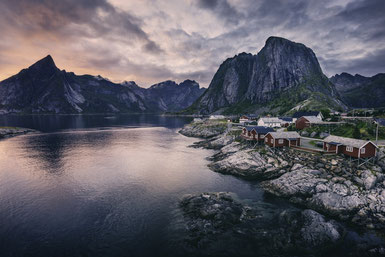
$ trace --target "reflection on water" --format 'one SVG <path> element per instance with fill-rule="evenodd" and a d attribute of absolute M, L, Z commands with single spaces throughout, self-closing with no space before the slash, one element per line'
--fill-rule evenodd
<path fill-rule="evenodd" d="M 206 157 L 213 155 L 212 151 L 186 147 L 197 140 L 177 134 L 177 129 L 192 119 L 185 118 L 138 115 L 107 118 L 100 116 L 24 116 L 0 117 L 0 125 L 21 126 L 38 129 L 44 133 L 22 136 L 0 141 L 0 257 L 29 256 L 159 256 L 166 252 L 171 255 L 168 238 L 178 201 L 184 194 L 191 193 L 217 191 L 226 191 L 235 192 L 240 198 L 252 201 L 267 201 L 281 208 L 293 208 L 292 206 L 276 198 L 272 199 L 266 198 L 256 183 L 246 181 L 212 172 L 207 167 Z M 350 232 L 351 242 L 359 241 L 362 236 Z"/>
<path fill-rule="evenodd" d="M 59 124 L 50 123 L 46 131 L 55 131 L 41 134 L 21 136 L 0 142 L 0 256 L 153 256 L 162 251 L 166 243 L 167 229 L 178 200 L 183 194 L 205 191 L 234 191 L 247 198 L 262 199 L 262 194 L 256 185 L 209 171 L 206 166 L 208 162 L 205 158 L 211 155 L 211 151 L 191 148 L 187 148 L 196 140 L 179 135 L 176 128 L 184 123 L 182 119 L 159 117 L 154 120 L 148 117 L 137 117 L 122 124 L 100 130 L 94 129 L 96 125 L 104 122 L 104 118 L 86 117 L 66 117 Z M 39 116 L 32 116 L 32 123 L 28 127 L 40 128 Z M 144 122 L 144 127 L 123 128 L 127 126 L 138 126 L 140 122 Z M 82 122 L 66 123 L 67 119 L 82 120 Z M 43 120 L 57 119 L 44 115 Z M 59 131 L 61 124 L 66 124 L 63 131 Z M 76 130 L 68 130 L 74 123 Z M 4 124 L 20 126 L 25 120 L 17 124 Z"/>
<path fill-rule="evenodd" d="M 185 117 L 177 117 L 158 115 L 132 114 L 128 115 L 118 115 L 114 116 L 96 115 L 5 115 L 0 115 L 0 126 L 14 126 L 30 128 L 45 132 L 69 129 L 94 128 L 121 126 L 138 126 L 142 127 L 157 126 L 162 126 L 170 128 L 175 128 L 182 127 L 185 123 L 190 122 L 193 118 Z"/>

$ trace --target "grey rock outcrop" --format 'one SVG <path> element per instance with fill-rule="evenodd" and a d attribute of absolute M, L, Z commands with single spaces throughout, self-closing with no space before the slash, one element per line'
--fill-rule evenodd
<path fill-rule="evenodd" d="M 218 150 L 230 144 L 234 141 L 234 136 L 226 134 L 222 134 L 209 139 L 196 142 L 191 146 L 194 147 L 202 147 L 208 149 L 213 149 Z M 182 135 L 184 133 L 186 133 L 182 131 Z"/>
<path fill-rule="evenodd" d="M 192 137 L 209 138 L 217 136 L 222 134 L 226 131 L 227 127 L 227 123 L 222 121 L 208 120 L 204 121 L 193 122 L 184 126 L 179 132 L 180 133 L 186 136 Z"/>
<path fill-rule="evenodd" d="M 344 231 L 343 227 L 335 221 L 326 219 L 323 215 L 311 210 L 281 209 L 269 204 L 258 202 L 246 205 L 229 193 L 219 192 L 221 193 L 205 193 L 194 195 L 187 195 L 180 201 L 180 207 L 183 213 L 183 220 L 187 234 L 182 240 L 186 241 L 190 253 L 214 256 L 266 256 L 288 254 L 294 249 L 302 251 L 317 250 L 323 253 L 343 239 Z M 226 245 L 226 251 L 223 252 L 223 245 Z"/>
<path fill-rule="evenodd" d="M 287 167 L 288 163 L 282 160 L 281 161 L 275 160 L 269 161 L 269 158 L 262 157 L 257 151 L 250 149 L 239 149 L 231 154 L 229 154 L 229 149 L 234 149 L 230 144 L 219 153 L 224 157 L 219 160 L 215 161 L 209 165 L 210 169 L 211 169 L 217 172 L 239 176 L 250 179 L 261 178 L 272 178 L 277 176 L 285 172 L 283 169 Z"/>
<path fill-rule="evenodd" d="M 360 176 L 354 177 L 355 181 L 342 177 L 334 177 L 330 180 L 326 171 L 315 170 L 299 165 L 292 170 L 273 180 L 261 182 L 263 187 L 266 191 L 279 196 L 286 197 L 293 202 L 300 203 L 311 208 L 343 219 L 347 219 L 359 224 L 374 228 L 385 228 L 385 186 L 381 183 L 384 179 L 383 173 L 375 174 L 368 170 L 363 171 Z"/>
<path fill-rule="evenodd" d="M 333 220 L 329 221 L 326 221 L 325 217 L 316 212 L 312 210 L 305 210 L 301 213 L 304 220 L 304 224 L 301 230 L 301 236 L 306 244 L 312 247 L 316 247 L 320 245 L 326 245 L 331 244 L 336 242 L 342 238 L 342 232 L 341 234 L 342 229 L 337 222 Z"/>

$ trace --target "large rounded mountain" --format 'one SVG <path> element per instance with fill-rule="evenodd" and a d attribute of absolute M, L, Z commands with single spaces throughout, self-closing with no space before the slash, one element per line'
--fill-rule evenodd
<path fill-rule="evenodd" d="M 331 108 L 338 109 L 344 107 L 334 86 L 323 73 L 316 56 L 311 49 L 302 44 L 278 37 L 270 37 L 260 52 L 256 55 L 242 53 L 226 60 L 220 66 L 206 91 L 186 112 L 206 114 L 213 113 L 223 113 L 227 114 L 245 112 L 261 112 L 284 113 L 296 108 L 309 109 Z"/>

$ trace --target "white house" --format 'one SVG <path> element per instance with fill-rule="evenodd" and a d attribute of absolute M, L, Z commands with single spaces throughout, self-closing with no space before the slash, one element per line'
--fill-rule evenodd
<path fill-rule="evenodd" d="M 212 120 L 219 119 L 225 119 L 226 117 L 222 115 L 212 115 L 208 118 Z"/>
<path fill-rule="evenodd" d="M 273 127 L 281 127 L 281 125 L 283 121 L 277 117 L 261 117 L 258 121 L 258 126 Z"/>

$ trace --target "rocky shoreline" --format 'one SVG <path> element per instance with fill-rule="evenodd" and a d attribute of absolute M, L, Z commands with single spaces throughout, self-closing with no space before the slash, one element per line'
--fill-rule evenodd
<path fill-rule="evenodd" d="M 15 127 L 0 127 L 0 140 L 3 139 L 27 134 L 31 133 L 35 133 L 38 131 L 31 129 Z"/>
<path fill-rule="evenodd" d="M 359 167 L 357 163 L 353 163 L 343 156 L 337 155 L 328 156 L 316 153 L 309 153 L 291 149 L 273 149 L 263 145 L 251 146 L 244 142 L 237 136 L 230 132 L 225 132 L 194 144 L 193 147 L 201 147 L 219 150 L 209 159 L 213 162 L 208 166 L 213 171 L 236 176 L 251 180 L 259 180 L 262 188 L 269 193 L 288 200 L 304 208 L 308 208 L 332 218 L 361 226 L 370 229 L 382 231 L 385 227 L 385 153 L 382 149 L 374 163 L 367 163 Z M 209 133 L 206 127 L 201 136 L 198 129 L 194 129 L 194 136 L 204 138 Z"/>

